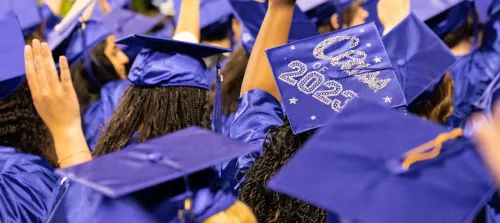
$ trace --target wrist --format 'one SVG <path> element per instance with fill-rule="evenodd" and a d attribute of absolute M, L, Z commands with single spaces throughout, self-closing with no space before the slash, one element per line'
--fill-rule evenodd
<path fill-rule="evenodd" d="M 81 134 L 82 135 L 83 135 L 83 131 L 81 125 L 82 124 L 71 124 L 73 125 L 69 125 L 62 128 L 50 128 L 50 131 L 55 141 L 56 139 L 57 138 L 65 138 L 77 136 Z"/>
<path fill-rule="evenodd" d="M 295 1 L 290 1 L 280 2 L 270 1 L 268 5 L 268 10 L 278 10 L 283 9 L 288 10 L 292 9 L 292 11 L 295 7 Z"/>

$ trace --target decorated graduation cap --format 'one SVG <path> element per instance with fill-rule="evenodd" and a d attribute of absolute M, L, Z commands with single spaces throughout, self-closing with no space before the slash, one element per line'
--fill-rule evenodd
<path fill-rule="evenodd" d="M 39 9 L 39 7 L 36 0 L 2 0 L 0 3 L 0 18 L 11 15 L 16 15 L 19 20 L 20 26 L 24 34 L 27 35 L 36 29 L 37 26 L 42 22 L 42 18 Z"/>
<path fill-rule="evenodd" d="M 378 103 L 387 107 L 394 108 L 406 105 L 406 101 L 390 60 L 384 48 L 376 27 L 373 23 L 366 24 L 302 40 L 268 50 L 266 52 L 282 98 L 287 115 L 294 133 L 296 134 L 325 125 L 328 119 L 342 112 L 354 98 L 360 98 Z"/>
<path fill-rule="evenodd" d="M 0 43 L 0 99 L 1 99 L 9 95 L 18 88 L 24 79 L 25 72 L 24 55 L 24 48 L 25 44 L 24 39 L 19 22 L 16 16 L 11 15 L 1 18 L 0 19 L 0 36 L 2 40 Z"/>
<path fill-rule="evenodd" d="M 160 23 L 160 18 L 153 18 L 125 9 L 119 8 L 115 8 L 102 19 L 104 26 L 113 31 L 113 32 L 117 39 L 123 38 L 132 34 L 144 34 L 151 30 Z M 141 48 L 140 47 L 126 46 L 123 45 L 119 47 L 131 58 L 133 58 L 140 52 Z"/>
<path fill-rule="evenodd" d="M 211 34 L 219 29 L 224 26 L 227 26 L 230 30 L 230 16 L 232 13 L 228 0 L 200 0 L 200 24 L 201 36 L 204 37 L 210 36 Z M 181 5 L 182 0 L 173 0 L 174 4 L 174 9 L 175 13 L 174 17 L 176 25 L 179 20 Z"/>
<path fill-rule="evenodd" d="M 268 187 L 272 190 L 292 196 L 346 218 L 361 222 L 382 223 L 415 223 L 470 222 L 491 197 L 494 192 L 494 186 L 473 145 L 469 140 L 461 136 L 463 132 L 459 129 L 450 131 L 446 128 L 417 117 L 392 110 L 357 99 L 337 118 L 332 118 L 328 125 L 318 131 L 288 162 L 277 175 L 268 182 Z"/>
<path fill-rule="evenodd" d="M 260 149 L 257 147 L 224 137 L 196 127 L 190 127 L 125 149 L 120 151 L 96 158 L 86 163 L 56 171 L 60 174 L 75 182 L 88 186 L 103 197 L 98 200 L 97 208 L 91 216 L 100 216 L 107 215 L 106 211 L 113 208 L 117 214 L 121 210 L 127 210 L 128 206 L 133 205 L 137 213 L 156 220 L 155 222 L 176 222 L 182 218 L 196 222 L 200 222 L 232 206 L 236 200 L 229 185 L 220 180 L 212 167 L 220 163 Z M 116 209 L 117 205 L 124 208 Z M 179 212 L 184 216 L 178 216 Z"/>
<path fill-rule="evenodd" d="M 92 71 L 90 60 L 101 66 L 99 62 L 89 53 L 93 48 L 105 40 L 105 39 L 113 33 L 100 22 L 94 20 L 80 21 L 81 17 L 94 0 L 86 0 L 77 2 L 59 24 L 55 28 L 53 32 L 51 32 L 47 38 L 47 42 L 51 49 L 55 58 L 65 55 L 68 60 L 69 65 L 72 66 L 78 62 L 83 60 L 90 81 L 97 86 L 100 85 Z"/>
<path fill-rule="evenodd" d="M 435 89 L 443 79 L 445 73 L 455 62 L 456 58 L 450 51 L 448 46 L 444 44 L 436 34 L 430 30 L 428 26 L 417 18 L 412 12 L 411 14 L 383 38 L 384 45 L 394 67 L 400 83 L 404 91 L 407 103 L 410 104 L 415 101 L 415 106 L 422 100 L 416 101 L 417 97 L 425 99 L 432 95 Z"/>
<path fill-rule="evenodd" d="M 230 0 L 234 13 L 237 18 L 243 26 L 243 29 L 241 39 L 243 46 L 248 54 L 251 52 L 267 11 L 268 3 L 262 3 L 254 1 L 242 0 Z M 301 10 L 296 6 L 292 18 L 292 22 L 289 35 L 289 42 L 291 42 L 317 35 L 319 34 L 315 26 Z"/>

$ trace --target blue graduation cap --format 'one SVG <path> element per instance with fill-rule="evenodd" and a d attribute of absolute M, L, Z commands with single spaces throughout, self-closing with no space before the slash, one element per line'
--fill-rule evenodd
<path fill-rule="evenodd" d="M 230 0 L 234 13 L 237 18 L 243 26 L 241 40 L 246 52 L 250 53 L 253 47 L 268 8 L 268 3 L 262 3 L 254 1 L 242 0 Z M 291 42 L 317 35 L 319 34 L 315 26 L 300 9 L 296 5 L 292 20 L 289 37 L 289 42 Z"/>
<path fill-rule="evenodd" d="M 411 9 L 414 14 L 421 20 L 426 22 L 433 31 L 441 37 L 447 34 L 456 30 L 463 24 L 467 21 L 468 15 L 472 12 L 474 3 L 467 0 L 411 0 Z"/>
<path fill-rule="evenodd" d="M 414 101 L 418 98 L 425 99 L 432 95 L 435 89 L 443 79 L 444 75 L 455 62 L 456 58 L 452 53 L 447 45 L 442 42 L 439 37 L 412 13 L 383 38 L 384 45 L 394 67 L 400 83 L 404 91 L 407 103 L 410 104 L 414 102 L 417 104 L 422 100 Z"/>
<path fill-rule="evenodd" d="M 25 72 L 24 55 L 24 48 L 25 44 L 24 39 L 19 22 L 16 16 L 10 15 L 12 16 L 7 16 L 0 19 L 0 37 L 2 40 L 0 42 L 0 99 L 1 99 L 9 95 L 18 88 L 24 79 Z"/>
<path fill-rule="evenodd" d="M 220 163 L 248 153 L 258 151 L 258 147 L 227 138 L 196 127 L 190 127 L 104 156 L 98 157 L 86 163 L 63 169 L 57 170 L 57 173 L 73 181 L 91 188 L 101 197 L 93 206 L 97 207 L 90 216 L 94 219 L 96 215 L 100 219 L 112 219 L 113 215 L 128 210 L 135 210 L 136 216 L 157 220 L 153 222 L 174 222 L 179 217 L 200 222 L 232 206 L 236 200 L 229 185 L 222 181 L 212 167 Z M 143 221 L 128 221 L 124 222 L 143 222 Z M 111 214 L 107 213 L 108 210 L 113 210 Z M 177 216 L 180 212 L 184 216 Z M 185 206 L 186 202 L 191 204 Z"/>
<path fill-rule="evenodd" d="M 306 15 L 310 18 L 312 22 L 316 24 L 320 24 L 329 22 L 332 15 L 337 12 L 335 4 L 332 0 L 298 0 L 296 4 L 299 7 L 301 11 L 306 13 Z"/>
<path fill-rule="evenodd" d="M 38 5 L 36 0 L 2 0 L 0 3 L 0 18 L 11 15 L 16 15 L 19 20 L 20 26 L 24 34 L 27 35 L 33 31 L 42 21 Z"/>
<path fill-rule="evenodd" d="M 132 34 L 145 34 L 161 22 L 159 18 L 152 18 L 148 16 L 142 15 L 126 9 L 119 8 L 115 8 L 105 16 L 102 20 L 104 26 L 113 31 L 113 32 L 117 39 L 123 38 Z M 119 47 L 131 58 L 134 58 L 141 50 L 139 47 L 127 46 L 123 45 Z"/>
<path fill-rule="evenodd" d="M 460 135 L 464 133 L 459 129 L 451 131 L 420 118 L 356 99 L 338 118 L 332 118 L 327 126 L 319 130 L 287 163 L 268 183 L 268 187 L 272 190 L 292 196 L 346 218 L 361 222 L 380 223 L 417 223 L 470 222 L 495 192 L 495 188 L 472 143 L 466 138 Z"/>
<path fill-rule="evenodd" d="M 296 134 L 325 125 L 329 118 L 338 114 L 355 98 L 360 98 L 378 103 L 387 107 L 394 108 L 405 106 L 406 102 L 404 95 L 376 27 L 372 22 L 350 28 L 302 40 L 268 50 L 266 52 L 282 98 L 285 110 L 290 121 L 293 132 Z"/>
<path fill-rule="evenodd" d="M 210 35 L 221 27 L 229 24 L 231 20 L 230 21 L 230 16 L 232 13 L 228 0 L 200 0 L 200 22 L 201 37 L 205 37 Z M 174 14 L 175 24 L 178 24 L 181 5 L 182 0 L 174 0 L 174 6 L 175 16 Z M 230 28 L 230 26 L 227 27 Z"/>
<path fill-rule="evenodd" d="M 165 87 L 172 86 L 184 86 L 197 87 L 209 90 L 209 84 L 205 74 L 206 66 L 203 61 L 202 58 L 227 52 L 230 52 L 230 49 L 223 48 L 201 44 L 197 44 L 169 39 L 163 39 L 144 35 L 136 34 L 116 41 L 117 44 L 136 46 L 143 48 L 135 60 L 128 75 L 128 80 L 132 86 L 145 87 L 161 86 Z"/>
<path fill-rule="evenodd" d="M 101 86 L 100 85 L 92 71 L 90 60 L 92 60 L 99 64 L 96 58 L 90 55 L 90 51 L 113 33 L 100 22 L 93 20 L 89 20 L 84 22 L 80 22 L 80 18 L 92 1 L 87 1 L 90 3 L 74 6 L 73 6 L 67 16 L 55 28 L 47 37 L 47 42 L 52 50 L 54 58 L 65 55 L 70 66 L 72 66 L 83 59 L 84 64 L 90 81 L 97 86 Z"/>
<path fill-rule="evenodd" d="M 145 34 L 157 25 L 160 21 L 159 19 L 139 14 L 130 10 L 119 8 L 114 9 L 103 18 L 102 22 L 107 28 L 112 30 L 115 36 L 119 39 L 128 36 L 132 34 Z"/>

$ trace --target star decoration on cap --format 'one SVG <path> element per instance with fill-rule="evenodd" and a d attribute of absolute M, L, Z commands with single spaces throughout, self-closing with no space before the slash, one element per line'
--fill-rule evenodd
<path fill-rule="evenodd" d="M 315 120 L 316 118 L 316 116 L 311 116 L 311 120 Z"/>
<path fill-rule="evenodd" d="M 365 29 L 363 28 L 362 27 L 359 31 L 362 33 L 364 33 Z"/>
<path fill-rule="evenodd" d="M 298 100 L 299 99 L 297 99 L 294 97 L 290 99 L 289 98 L 290 104 L 296 104 Z"/>
<path fill-rule="evenodd" d="M 383 97 L 384 102 L 387 103 L 391 103 L 392 98 L 388 96 L 387 95 L 384 99 Z"/>
<path fill-rule="evenodd" d="M 290 47 L 291 50 L 295 50 L 295 46 L 293 45 L 291 46 Z"/>
<path fill-rule="evenodd" d="M 382 62 L 381 57 L 376 56 L 373 60 L 374 60 L 374 62 L 378 63 Z"/>
<path fill-rule="evenodd" d="M 366 44 L 366 47 L 371 47 L 371 43 L 367 43 L 369 44 Z"/>

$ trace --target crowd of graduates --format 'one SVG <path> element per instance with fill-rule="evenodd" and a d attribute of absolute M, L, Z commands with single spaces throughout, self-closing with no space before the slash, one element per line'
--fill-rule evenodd
<path fill-rule="evenodd" d="M 500 223 L 500 99 L 500 0 L 0 0 L 0 223 L 79 223 L 90 222 L 161 223 L 165 222 L 244 223 L 264 222 L 275 223 Z"/>

